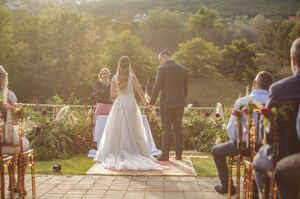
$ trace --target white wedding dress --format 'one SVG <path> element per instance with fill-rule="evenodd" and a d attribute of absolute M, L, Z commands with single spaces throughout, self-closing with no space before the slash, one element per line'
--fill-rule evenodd
<path fill-rule="evenodd" d="M 142 121 L 142 117 L 134 95 L 133 78 L 132 74 L 130 74 L 126 91 L 121 91 L 118 87 L 118 80 L 115 78 L 118 91 L 118 95 L 114 102 L 107 120 L 101 141 L 97 152 L 96 159 L 97 162 L 102 162 L 103 167 L 107 169 L 122 170 L 163 170 L 164 168 L 151 159 L 151 156 L 148 147 L 146 135 Z"/>

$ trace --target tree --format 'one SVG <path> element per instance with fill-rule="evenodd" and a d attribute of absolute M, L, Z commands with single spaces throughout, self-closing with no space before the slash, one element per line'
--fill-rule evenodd
<path fill-rule="evenodd" d="M 268 20 L 266 23 L 256 30 L 257 37 L 257 41 L 256 43 L 258 48 L 269 61 L 268 62 L 272 64 L 275 71 L 285 66 L 289 65 L 289 58 L 290 60 L 289 53 L 290 47 L 293 41 L 299 36 L 300 32 L 300 24 L 299 19 L 295 21 L 281 20 L 277 20 L 273 19 L 272 21 Z M 274 62 L 275 59 L 275 64 Z"/>
<path fill-rule="evenodd" d="M 157 8 L 150 11 L 148 17 L 144 20 L 139 23 L 138 30 L 137 32 L 140 37 L 145 45 L 152 49 L 153 49 L 157 52 L 167 49 L 173 52 L 177 48 L 177 44 L 182 41 L 183 41 L 184 37 L 184 32 L 185 28 L 184 17 L 181 13 L 174 11 L 173 12 L 165 9 Z"/>
<path fill-rule="evenodd" d="M 112 35 L 105 40 L 102 45 L 103 46 L 100 59 L 101 61 L 101 66 L 105 66 L 111 69 L 111 71 L 113 74 L 116 72 L 117 66 L 118 61 L 121 56 L 126 55 L 130 57 L 132 68 L 141 83 L 144 85 L 146 84 L 148 78 L 154 75 L 156 70 L 154 67 L 155 62 L 154 60 L 157 56 L 154 57 L 153 53 L 149 49 L 144 46 L 139 38 L 131 33 L 129 30 L 127 30 L 118 35 Z"/>
<path fill-rule="evenodd" d="M 192 37 L 201 37 L 207 41 L 211 41 L 217 44 L 221 41 L 222 37 L 222 32 L 224 28 L 224 24 L 222 23 L 221 19 L 217 10 L 210 9 L 206 7 L 200 7 L 198 11 L 194 14 L 189 17 L 189 30 Z"/>
<path fill-rule="evenodd" d="M 215 67 L 219 64 L 221 56 L 218 46 L 217 48 L 213 43 L 209 42 L 207 42 L 201 38 L 194 38 L 184 43 L 180 44 L 179 46 L 179 50 L 174 53 L 174 58 L 180 63 L 184 65 L 189 69 L 190 73 L 196 76 L 209 74 L 210 71 L 214 71 Z"/>
<path fill-rule="evenodd" d="M 13 42 L 13 32 L 12 15 L 10 11 L 2 7 L 0 7 L 0 47 L 0 64 L 5 65 L 6 65 L 12 52 Z"/>
<path fill-rule="evenodd" d="M 27 65 L 27 62 L 29 54 L 29 50 L 27 45 L 22 41 L 15 41 L 14 35 L 17 31 L 14 25 L 14 17 L 10 11 L 0 6 L 0 47 L 0 65 L 2 65 L 9 74 L 9 87 L 13 90 L 15 90 L 17 84 L 20 83 L 17 78 L 21 77 L 20 76 L 22 66 Z"/>
<path fill-rule="evenodd" d="M 255 44 L 250 44 L 245 40 L 235 40 L 229 45 L 225 45 L 224 49 L 222 53 L 223 57 L 222 61 L 218 68 L 221 73 L 226 76 L 230 76 L 238 80 L 246 80 L 251 82 L 255 76 L 257 72 L 257 69 L 255 65 L 255 60 L 257 56 L 256 53 L 256 49 L 254 45 Z"/>
<path fill-rule="evenodd" d="M 254 42 L 255 40 L 255 33 L 250 24 L 250 21 L 247 16 L 238 16 L 236 17 L 235 17 L 234 21 L 230 21 L 226 26 L 223 37 L 224 41 L 223 42 L 224 44 L 228 44 L 232 42 L 234 40 L 238 40 L 245 39 L 249 42 Z"/>
<path fill-rule="evenodd" d="M 45 101 L 56 93 L 65 98 L 69 97 L 72 93 L 79 97 L 85 98 L 91 92 L 89 88 L 95 79 L 92 78 L 97 74 L 100 68 L 99 62 L 101 37 L 100 39 L 97 33 L 98 31 L 94 24 L 91 16 L 73 10 L 53 8 L 44 10 L 36 17 L 28 17 L 20 27 L 20 31 L 16 34 L 16 38 L 24 41 L 30 50 L 30 56 L 23 66 L 12 70 L 12 74 L 19 74 L 19 76 L 15 76 L 15 80 L 16 90 L 21 100 L 27 101 L 35 97 L 39 98 L 41 101 Z M 17 72 L 21 70 L 21 74 Z"/>

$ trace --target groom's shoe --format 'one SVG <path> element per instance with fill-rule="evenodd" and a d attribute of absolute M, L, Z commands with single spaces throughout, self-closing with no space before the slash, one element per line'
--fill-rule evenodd
<path fill-rule="evenodd" d="M 161 161 L 169 161 L 169 157 L 160 156 L 156 158 L 158 159 L 156 160 Z"/>

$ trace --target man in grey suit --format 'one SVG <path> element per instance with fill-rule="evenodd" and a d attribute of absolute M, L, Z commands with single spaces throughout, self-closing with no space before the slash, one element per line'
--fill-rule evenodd
<path fill-rule="evenodd" d="M 187 71 L 185 67 L 177 63 L 173 60 L 170 52 L 165 50 L 159 54 L 159 59 L 160 65 L 154 85 L 151 98 L 149 103 L 151 107 L 154 105 L 160 92 L 160 108 L 161 122 L 163 134 L 162 141 L 162 152 L 161 156 L 156 159 L 164 162 L 169 160 L 170 143 L 169 139 L 172 132 L 174 132 L 175 136 L 176 158 L 177 160 L 181 160 L 182 156 L 183 144 L 183 139 L 181 127 L 183 114 L 186 101 L 188 86 L 188 82 Z"/>

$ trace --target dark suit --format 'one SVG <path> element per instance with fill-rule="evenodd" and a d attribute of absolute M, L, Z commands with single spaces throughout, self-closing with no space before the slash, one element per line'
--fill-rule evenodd
<path fill-rule="evenodd" d="M 267 103 L 267 107 L 272 108 L 272 103 L 276 100 L 300 100 L 300 73 L 297 73 L 296 75 L 286 78 L 275 83 L 270 87 L 270 92 Z M 256 180 L 258 186 L 262 191 L 263 185 L 263 174 L 266 169 L 265 164 L 266 166 L 266 161 L 271 161 L 267 157 L 261 156 L 260 157 L 258 153 L 254 159 L 254 165 Z M 296 124 L 293 124 L 294 128 L 292 132 L 289 144 L 289 149 L 288 154 L 294 154 L 298 152 L 299 146 L 299 142 L 298 137 L 296 131 Z M 281 136 L 281 140 L 279 140 L 279 151 L 286 153 L 286 147 L 284 144 L 286 136 Z M 279 126 L 280 131 L 280 135 L 284 135 L 286 129 L 284 129 Z M 294 118 L 297 116 L 293 113 L 290 117 Z M 279 153 L 280 159 L 283 157 Z M 296 119 L 290 119 L 296 122 Z"/>
<path fill-rule="evenodd" d="M 300 197 L 299 193 L 300 185 L 300 153 L 296 154 L 294 154 L 286 157 L 280 160 L 276 165 L 274 172 L 274 177 L 276 181 L 282 199 L 299 199 Z"/>
<path fill-rule="evenodd" d="M 188 85 L 187 71 L 184 66 L 176 63 L 172 60 L 169 60 L 163 65 L 159 67 L 158 73 L 155 81 L 151 98 L 150 103 L 152 105 L 154 105 L 158 96 L 160 91 L 160 110 L 162 127 L 163 133 L 162 144 L 162 157 L 169 157 L 170 145 L 169 143 L 170 135 L 172 132 L 172 125 L 175 136 L 176 155 L 181 157 L 183 145 L 182 131 L 181 128 L 184 109 L 186 101 Z"/>

